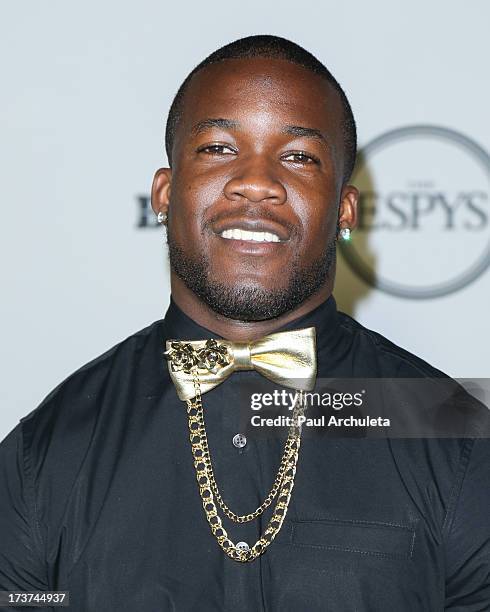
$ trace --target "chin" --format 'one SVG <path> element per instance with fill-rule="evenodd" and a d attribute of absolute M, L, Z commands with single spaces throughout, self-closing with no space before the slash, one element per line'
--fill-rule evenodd
<path fill-rule="evenodd" d="M 233 319 L 245 321 L 260 321 L 275 318 L 290 310 L 292 306 L 290 293 L 287 287 L 275 287 L 261 283 L 253 282 L 245 282 L 241 279 L 236 281 L 218 282 L 209 279 L 205 286 L 200 286 L 197 295 L 216 312 L 222 315 Z"/>
<path fill-rule="evenodd" d="M 256 276 L 250 276 L 243 274 L 218 278 L 209 278 L 209 284 L 213 285 L 229 295 L 244 296 L 250 296 L 250 299 L 258 295 L 265 295 L 273 293 L 281 293 L 287 290 L 287 284 L 276 285 L 271 281 L 277 277 L 277 273 L 271 276 L 261 278 Z M 285 278 L 282 276 L 281 281 Z"/>

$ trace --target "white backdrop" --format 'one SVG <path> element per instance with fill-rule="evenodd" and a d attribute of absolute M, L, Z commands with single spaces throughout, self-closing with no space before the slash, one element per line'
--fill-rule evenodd
<path fill-rule="evenodd" d="M 138 196 L 148 194 L 154 170 L 165 163 L 163 142 L 165 117 L 173 95 L 186 74 L 210 51 L 236 38 L 255 33 L 273 33 L 291 38 L 313 52 L 328 66 L 346 90 L 357 118 L 360 146 L 393 129 L 422 124 L 445 127 L 466 136 L 488 151 L 490 144 L 488 125 L 488 29 L 490 6 L 486 0 L 461 3 L 381 0 L 368 3 L 317 2 L 308 4 L 287 0 L 248 0 L 245 6 L 222 1 L 179 3 L 147 0 L 137 2 L 49 0 L 18 1 L 3 4 L 0 32 L 1 97 L 0 104 L 2 310 L 1 315 L 2 360 L 0 440 L 14 427 L 20 417 L 34 409 L 48 392 L 74 370 L 135 331 L 162 317 L 168 304 L 169 290 L 166 254 L 160 229 L 138 228 L 139 210 Z M 339 305 L 360 321 L 456 377 L 488 377 L 489 271 L 470 284 L 446 296 L 430 299 L 405 299 L 369 287 L 341 261 L 336 292 Z M 422 276 L 436 258 L 440 267 L 447 249 L 449 266 L 470 264 L 472 235 L 462 230 L 448 244 L 440 230 L 435 236 L 425 231 L 406 233 L 398 248 L 393 236 L 371 233 L 377 259 L 388 272 L 410 280 L 415 268 Z M 405 161 L 417 160 L 416 173 L 406 171 L 392 180 L 392 169 L 379 158 L 371 180 L 389 190 L 414 181 L 435 181 L 433 188 L 452 192 L 467 189 L 487 190 L 479 205 L 488 216 L 488 186 L 481 173 L 473 179 L 474 164 L 448 154 L 443 166 L 430 146 L 412 151 Z M 480 250 L 488 238 L 488 222 L 477 235 Z M 411 257 L 422 248 L 427 252 L 422 260 Z M 414 235 L 414 252 L 406 238 Z"/>

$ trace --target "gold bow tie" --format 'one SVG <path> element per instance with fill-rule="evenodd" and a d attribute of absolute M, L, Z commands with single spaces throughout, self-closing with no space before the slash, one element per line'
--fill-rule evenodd
<path fill-rule="evenodd" d="M 307 390 L 313 389 L 316 377 L 316 336 L 314 327 L 274 333 L 253 342 L 235 342 L 214 339 L 193 341 L 167 340 L 164 354 L 168 361 L 169 372 L 181 400 L 189 400 L 196 395 L 194 380 L 195 373 L 199 378 L 201 393 L 205 393 L 224 381 L 236 370 L 255 370 L 274 382 L 291 388 Z"/>

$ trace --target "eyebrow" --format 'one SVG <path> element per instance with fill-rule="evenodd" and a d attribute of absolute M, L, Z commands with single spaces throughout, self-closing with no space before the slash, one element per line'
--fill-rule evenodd
<path fill-rule="evenodd" d="M 330 139 L 325 136 L 319 129 L 300 126 L 294 125 L 288 125 L 284 127 L 283 132 L 294 136 L 301 137 L 309 138 L 319 140 L 325 144 L 331 149 L 333 148 Z"/>
<path fill-rule="evenodd" d="M 215 128 L 234 130 L 238 129 L 241 124 L 237 121 L 224 118 L 207 118 L 197 122 L 191 129 L 193 136 L 196 136 L 210 129 Z M 327 146 L 333 152 L 333 146 L 331 141 L 318 129 L 295 125 L 285 125 L 282 130 L 283 133 L 299 137 L 310 138 L 321 142 Z"/>
<path fill-rule="evenodd" d="M 228 129 L 232 130 L 239 128 L 239 122 L 223 118 L 207 118 L 197 122 L 192 128 L 191 132 L 195 136 L 209 129 L 215 128 Z"/>

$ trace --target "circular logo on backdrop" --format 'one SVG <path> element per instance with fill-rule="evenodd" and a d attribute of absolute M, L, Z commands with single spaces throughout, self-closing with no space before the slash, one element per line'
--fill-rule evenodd
<path fill-rule="evenodd" d="M 490 157 L 484 149 L 468 137 L 449 129 L 432 126 L 410 126 L 388 132 L 376 138 L 360 151 L 352 181 L 361 191 L 358 215 L 358 225 L 349 242 L 340 241 L 342 255 L 354 272 L 369 284 L 390 294 L 406 298 L 434 298 L 454 292 L 466 286 L 480 276 L 490 264 L 489 200 L 490 182 Z"/>

